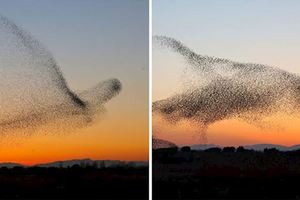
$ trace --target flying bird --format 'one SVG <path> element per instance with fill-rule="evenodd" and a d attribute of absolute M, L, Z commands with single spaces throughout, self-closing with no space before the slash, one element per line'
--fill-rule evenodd
<path fill-rule="evenodd" d="M 240 119 L 263 128 L 266 125 L 265 118 L 277 113 L 283 113 L 296 116 L 299 112 L 300 94 L 300 76 L 275 67 L 260 64 L 250 63 L 244 63 L 208 56 L 198 54 L 176 39 L 165 36 L 154 36 L 153 40 L 155 45 L 161 48 L 166 48 L 176 53 L 185 60 L 190 71 L 196 79 L 192 81 L 185 88 L 183 92 L 175 94 L 171 97 L 153 102 L 153 111 L 154 115 L 160 115 L 165 119 L 171 123 L 175 123 L 181 120 L 187 120 L 199 125 L 204 132 L 208 126 L 218 121 L 233 118 Z"/>
<path fill-rule="evenodd" d="M 58 127 L 57 121 L 62 120 L 62 125 L 65 129 L 78 126 L 82 127 L 90 123 L 94 119 L 96 115 L 104 110 L 104 104 L 118 94 L 121 90 L 121 84 L 119 80 L 114 78 L 99 82 L 96 86 L 86 90 L 80 93 L 76 93 L 70 89 L 62 73 L 58 64 L 50 52 L 41 43 L 28 33 L 11 21 L 0 15 L 0 113 L 0 133 L 9 132 L 9 130 L 19 128 L 19 129 L 37 127 L 43 124 L 51 124 Z"/>

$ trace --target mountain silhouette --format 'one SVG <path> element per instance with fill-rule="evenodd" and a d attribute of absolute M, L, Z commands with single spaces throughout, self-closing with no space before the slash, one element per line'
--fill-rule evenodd
<path fill-rule="evenodd" d="M 56 161 L 47 163 L 43 163 L 34 165 L 33 167 L 42 167 L 46 168 L 51 167 L 62 168 L 66 168 L 78 165 L 81 167 L 93 166 L 98 168 L 109 167 L 143 167 L 148 166 L 148 162 L 144 161 L 130 161 L 110 160 L 94 160 L 87 158 L 83 159 L 76 159 L 60 161 Z M 17 163 L 6 162 L 4 163 L 0 163 L 0 168 L 3 167 L 11 168 L 16 167 L 28 167 L 28 166 Z"/>
<path fill-rule="evenodd" d="M 18 163 L 8 162 L 3 162 L 5 163 L 0 163 L 0 168 L 3 167 L 11 168 L 15 167 L 19 167 L 24 166 Z"/>
<path fill-rule="evenodd" d="M 221 147 L 219 145 L 211 144 L 194 144 L 196 145 L 191 145 L 191 149 L 194 150 L 205 150 L 210 148 L 219 147 Z"/>

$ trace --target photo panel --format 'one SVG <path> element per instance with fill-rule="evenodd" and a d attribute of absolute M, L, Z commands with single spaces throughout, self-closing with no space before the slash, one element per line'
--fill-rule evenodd
<path fill-rule="evenodd" d="M 299 178 L 300 129 L 299 100 L 300 94 L 299 41 L 300 26 L 299 1 L 275 1 L 269 0 L 243 1 L 231 0 L 227 1 L 215 0 L 211 1 L 201 0 L 153 0 L 152 15 L 153 28 L 152 33 L 152 77 L 152 108 L 153 154 L 152 163 L 153 199 L 298 199 L 300 188 L 297 182 Z"/>

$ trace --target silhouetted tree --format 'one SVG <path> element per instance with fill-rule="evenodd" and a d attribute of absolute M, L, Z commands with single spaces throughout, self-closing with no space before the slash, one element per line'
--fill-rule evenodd
<path fill-rule="evenodd" d="M 181 148 L 181 151 L 184 152 L 190 152 L 191 151 L 191 147 L 187 146 L 185 146 Z"/>
<path fill-rule="evenodd" d="M 279 150 L 275 148 L 265 148 L 264 151 L 264 153 L 271 153 L 271 154 L 275 153 L 279 153 Z"/>
<path fill-rule="evenodd" d="M 221 148 L 217 147 L 214 147 L 204 150 L 206 152 L 212 152 L 219 153 L 223 150 Z"/>
<path fill-rule="evenodd" d="M 239 146 L 236 150 L 236 152 L 245 152 L 246 150 L 243 146 Z"/>
<path fill-rule="evenodd" d="M 16 171 L 21 171 L 25 168 L 22 166 L 14 166 L 12 169 Z"/>
<path fill-rule="evenodd" d="M 74 164 L 74 166 L 73 164 L 71 168 L 74 169 L 80 169 L 81 168 L 79 164 Z"/>
<path fill-rule="evenodd" d="M 105 166 L 105 162 L 104 161 L 100 161 L 99 166 L 100 169 L 107 167 Z"/>
<path fill-rule="evenodd" d="M 85 168 L 86 167 L 86 163 L 82 161 L 80 163 L 80 167 L 83 168 Z"/>
<path fill-rule="evenodd" d="M 166 154 L 174 154 L 178 152 L 178 147 L 173 147 L 169 148 L 163 148 L 154 150 L 154 151 Z"/>
<path fill-rule="evenodd" d="M 94 168 L 99 168 L 99 165 L 97 161 L 93 161 L 92 166 Z"/>
<path fill-rule="evenodd" d="M 212 199 L 236 199 L 239 197 L 243 198 L 264 199 L 274 199 L 280 197 L 288 199 L 295 199 L 296 196 L 300 196 L 300 187 L 297 183 L 300 177 L 300 150 L 288 151 L 281 151 L 275 148 L 264 149 L 264 151 L 248 150 L 241 146 L 237 148 L 231 147 L 225 147 L 223 151 L 219 148 L 212 148 L 202 151 L 195 151 L 189 154 L 180 152 L 173 154 L 165 154 L 158 151 L 154 151 L 153 170 L 153 176 L 155 181 L 154 188 L 154 195 L 155 199 L 207 199 L 209 196 Z"/>
<path fill-rule="evenodd" d="M 223 152 L 235 152 L 235 147 L 224 147 L 223 150 Z"/>

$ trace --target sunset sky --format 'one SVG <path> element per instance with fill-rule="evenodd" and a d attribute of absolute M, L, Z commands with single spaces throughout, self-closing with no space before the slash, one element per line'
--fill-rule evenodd
<path fill-rule="evenodd" d="M 231 0 L 226 1 L 220 0 L 191 0 L 187 1 L 177 0 L 153 0 L 153 35 L 165 35 L 180 40 L 197 53 L 217 57 L 230 59 L 236 61 L 258 63 L 275 66 L 293 73 L 300 74 L 299 63 L 300 41 L 299 37 L 300 33 L 300 14 L 298 10 L 300 1 L 260 0 L 247 1 Z M 273 128 L 261 129 L 236 119 L 225 120 L 217 122 L 209 127 L 206 142 L 223 145 L 240 145 L 262 143 L 270 143 L 287 145 L 300 144 L 300 119 L 291 118 L 282 113 L 278 116 L 272 116 L 272 120 L 278 124 Z M 166 98 L 179 91 L 181 86 L 181 79 L 185 63 L 183 59 L 167 50 L 153 48 L 153 101 Z M 174 125 L 169 124 L 154 116 L 153 123 L 154 136 L 171 141 L 181 145 L 201 143 L 197 127 L 183 122 Z"/>
<path fill-rule="evenodd" d="M 107 111 L 102 120 L 89 127 L 65 134 L 34 134 L 30 136 L 15 135 L 8 137 L 2 137 L 0 148 L 0 162 L 17 162 L 25 164 L 32 164 L 60 160 L 83 158 L 100 159 L 139 160 L 148 160 L 148 0 L 135 1 L 117 0 L 104 1 L 98 0 L 46 0 L 42 1 L 36 0 L 27 0 L 23 1 L 13 0 L 0 1 L 0 14 L 13 21 L 31 34 L 50 50 L 60 67 L 68 84 L 73 91 L 81 91 L 93 86 L 103 79 L 117 78 L 122 82 L 123 88 L 120 94 L 105 105 Z"/>

